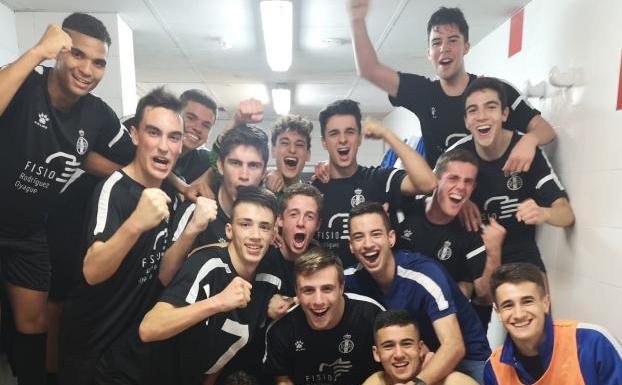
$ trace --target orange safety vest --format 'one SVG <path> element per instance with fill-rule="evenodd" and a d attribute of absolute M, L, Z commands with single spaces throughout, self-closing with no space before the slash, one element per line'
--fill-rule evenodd
<path fill-rule="evenodd" d="M 544 373 L 540 379 L 532 385 L 585 385 L 581 372 L 578 357 L 576 338 L 576 330 L 578 322 L 574 321 L 553 321 L 553 351 L 550 362 Z M 521 383 L 514 367 L 500 361 L 501 353 L 503 347 L 499 347 L 490 357 L 490 363 L 496 377 L 498 385 L 520 385 Z"/>

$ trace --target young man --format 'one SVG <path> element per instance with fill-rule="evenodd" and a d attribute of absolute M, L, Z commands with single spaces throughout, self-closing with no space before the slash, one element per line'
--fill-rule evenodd
<path fill-rule="evenodd" d="M 227 131 L 222 137 L 217 164 L 219 171 L 223 176 L 223 180 L 217 192 L 218 215 L 205 231 L 197 233 L 187 227 L 196 207 L 195 203 L 189 201 L 184 203 L 177 208 L 172 225 L 172 244 L 165 254 L 177 258 L 181 256 L 185 257 L 192 248 L 209 244 L 226 242 L 226 224 L 230 221 L 233 203 L 237 196 L 237 189 L 242 186 L 259 186 L 264 175 L 268 157 L 268 137 L 262 130 L 254 126 L 241 125 Z"/>
<path fill-rule="evenodd" d="M 60 381 L 65 384 L 91 384 L 97 371 L 101 376 L 103 367 L 108 367 L 111 362 L 101 359 L 117 344 L 128 344 L 126 351 L 120 350 L 124 356 L 110 358 L 124 361 L 124 366 L 136 371 L 133 354 L 139 355 L 141 350 L 137 338 L 137 324 L 149 306 L 154 302 L 160 287 L 168 283 L 182 261 L 161 257 L 168 241 L 167 220 L 170 213 L 167 204 L 171 201 L 159 187 L 172 168 L 180 152 L 183 132 L 178 99 L 159 88 L 140 99 L 135 119 L 139 127 L 131 127 L 132 142 L 137 146 L 134 160 L 100 184 L 93 195 L 89 209 L 86 245 L 87 249 L 83 264 L 84 285 L 79 296 L 66 302 L 61 325 L 60 348 Z M 206 227 L 206 223 L 194 223 L 199 227 Z"/>
<path fill-rule="evenodd" d="M 503 84 L 495 78 L 478 78 L 471 83 L 465 92 L 465 123 L 471 134 L 457 142 L 452 148 L 462 148 L 476 154 L 480 164 L 476 188 L 471 198 L 481 213 L 485 222 L 492 218 L 506 229 L 507 233 L 502 250 L 502 263 L 517 262 L 526 262 L 537 265 L 544 273 L 545 269 L 535 240 L 535 226 L 544 223 L 562 227 L 571 226 L 574 222 L 574 215 L 565 191 L 542 150 L 538 148 L 529 171 L 504 175 L 503 167 L 512 151 L 521 139 L 521 134 L 503 128 L 509 113 Z"/>
<path fill-rule="evenodd" d="M 227 245 L 209 245 L 198 249 L 190 255 L 171 284 L 165 291 L 158 302 L 145 316 L 140 325 L 140 337 L 144 342 L 160 341 L 152 347 L 151 366 L 147 368 L 147 384 L 200 384 L 205 380 L 212 384 L 222 368 L 247 342 L 265 321 L 268 302 L 280 285 L 280 278 L 258 267 L 273 240 L 276 215 L 276 198 L 268 190 L 252 186 L 240 187 L 232 209 L 231 222 L 226 225 L 227 237 L 232 241 Z"/>
<path fill-rule="evenodd" d="M 370 120 L 366 121 L 365 126 L 361 130 L 361 113 L 357 102 L 350 100 L 339 100 L 332 103 L 320 112 L 319 119 L 321 127 L 322 144 L 329 154 L 329 170 L 330 180 L 325 184 L 318 180 L 313 183 L 324 195 L 324 207 L 322 211 L 323 222 L 317 236 L 322 246 L 332 251 L 341 258 L 346 267 L 354 265 L 356 261 L 350 252 L 348 244 L 348 217 L 351 208 L 361 202 L 370 201 L 387 202 L 392 213 L 396 211 L 401 194 L 412 195 L 431 192 L 436 184 L 436 178 L 423 159 L 389 130 L 377 122 Z M 357 162 L 357 153 L 364 134 L 368 138 L 384 140 L 396 153 L 404 163 L 405 171 L 389 168 L 359 166 Z"/>
<path fill-rule="evenodd" d="M 550 315 L 550 301 L 541 272 L 533 265 L 522 263 L 512 263 L 500 267 L 492 274 L 491 289 L 495 310 L 508 334 L 505 343 L 493 353 L 485 367 L 485 385 L 554 384 L 617 385 L 622 383 L 622 347 L 618 341 L 600 326 L 574 321 L 553 321 Z"/>
<path fill-rule="evenodd" d="M 500 265 L 502 245 L 506 230 L 493 219 L 482 229 L 481 234 L 467 231 L 462 225 L 457 217 L 464 203 L 468 202 L 475 187 L 479 164 L 475 155 L 467 150 L 457 149 L 442 154 L 438 159 L 434 171 L 438 179 L 438 184 L 431 197 L 423 197 L 406 201 L 402 207 L 405 220 L 399 224 L 397 231 L 397 242 L 396 249 L 404 249 L 420 253 L 433 258 L 445 267 L 466 298 L 473 298 L 472 304 L 482 320 L 482 326 L 486 332 L 490 316 L 489 280 L 493 270 Z M 481 305 L 485 305 L 481 315 L 479 312 Z"/>
<path fill-rule="evenodd" d="M 377 315 L 374 324 L 374 344 L 372 348 L 375 361 L 382 365 L 383 371 L 376 372 L 365 381 L 362 385 L 390 385 L 405 384 L 410 382 L 414 385 L 421 385 L 426 383 L 417 377 L 433 353 L 427 353 L 424 359 L 421 357 L 424 345 L 414 319 L 407 310 L 388 310 Z M 475 381 L 469 377 L 459 372 L 453 372 L 436 384 L 443 385 L 477 385 Z"/>
<path fill-rule="evenodd" d="M 109 175 L 111 170 L 98 161 L 116 154 L 116 145 L 125 135 L 113 111 L 100 99 L 90 94 L 104 75 L 108 51 L 111 41 L 105 26 L 97 19 L 86 14 L 74 13 L 65 19 L 62 26 L 50 25 L 38 43 L 13 63 L 0 70 L 0 129 L 4 134 L 0 152 L 3 166 L 0 172 L 1 187 L 0 250 L 2 257 L 2 276 L 12 308 L 17 333 L 15 343 L 15 367 L 20 383 L 45 383 L 45 348 L 47 324 L 46 308 L 47 294 L 50 284 L 50 263 L 45 231 L 44 219 L 51 203 L 80 174 L 79 167 L 97 175 Z M 47 59 L 56 59 L 55 68 L 39 67 L 40 63 Z"/>
<path fill-rule="evenodd" d="M 375 317 L 383 308 L 371 298 L 348 294 L 344 295 L 344 284 L 343 267 L 340 259 L 324 248 L 313 248 L 295 261 L 296 283 L 296 294 L 299 305 L 291 310 L 283 317 L 271 324 L 266 334 L 267 345 L 264 360 L 265 371 L 276 377 L 276 385 L 359 384 L 379 367 L 374 363 L 369 347 L 373 344 L 372 324 Z"/>
<path fill-rule="evenodd" d="M 417 253 L 398 251 L 394 254 L 391 249 L 395 243 L 395 232 L 389 226 L 389 220 L 382 206 L 374 202 L 367 202 L 354 207 L 350 213 L 351 247 L 352 251 L 360 263 L 356 268 L 349 269 L 346 273 L 346 286 L 348 290 L 372 297 L 389 309 L 406 309 L 415 317 L 421 331 L 422 339 L 435 355 L 417 376 L 427 384 L 437 383 L 453 371 L 458 370 L 472 377 L 481 384 L 484 363 L 491 352 L 476 314 L 446 271 L 430 258 Z"/>
<path fill-rule="evenodd" d="M 313 129 L 313 123 L 299 115 L 287 115 L 277 120 L 271 128 L 271 133 L 272 155 L 276 163 L 276 170 L 268 173 L 265 183 L 267 187 L 277 194 L 278 199 L 282 194 L 282 190 L 286 187 L 296 183 L 302 182 L 301 174 L 304 168 L 306 162 L 310 160 L 311 137 L 311 133 Z"/>
<path fill-rule="evenodd" d="M 398 72 L 379 62 L 377 55 L 367 33 L 365 18 L 368 12 L 369 0 L 349 0 L 349 7 L 354 48 L 358 74 L 388 93 L 391 103 L 396 106 L 403 106 L 417 115 L 421 124 L 426 158 L 430 167 L 434 166 L 439 155 L 456 141 L 467 134 L 462 118 L 462 95 L 468 84 L 477 77 L 465 71 L 464 57 L 470 49 L 468 25 L 460 9 L 442 7 L 430 17 L 427 28 L 428 38 L 428 57 L 439 79 L 434 81 L 419 75 Z M 512 108 L 508 127 L 526 132 L 519 144 L 510 155 L 503 168 L 506 173 L 529 170 L 537 146 L 547 144 L 555 138 L 555 133 L 550 125 L 542 118 L 537 110 L 533 109 L 513 86 L 503 83 Z"/>

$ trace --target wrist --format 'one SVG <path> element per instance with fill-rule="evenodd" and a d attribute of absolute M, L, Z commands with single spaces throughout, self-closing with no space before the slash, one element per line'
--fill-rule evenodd
<path fill-rule="evenodd" d="M 530 145 L 534 147 L 537 147 L 539 144 L 539 140 L 537 136 L 534 134 L 529 132 L 524 134 L 521 140 L 524 141 Z"/>
<path fill-rule="evenodd" d="M 43 48 L 39 45 L 36 45 L 27 51 L 27 55 L 31 57 L 35 61 L 37 65 L 43 61 L 46 60 L 46 56 L 43 52 Z"/>

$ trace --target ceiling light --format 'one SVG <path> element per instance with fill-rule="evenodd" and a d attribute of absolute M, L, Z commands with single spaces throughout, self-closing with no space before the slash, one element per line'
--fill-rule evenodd
<path fill-rule="evenodd" d="M 272 97 L 273 107 L 275 111 L 278 115 L 286 115 L 289 113 L 291 104 L 291 91 L 286 88 L 273 88 L 272 91 Z"/>
<path fill-rule="evenodd" d="M 269 0 L 265 1 L 261 1 L 260 5 L 262 24 L 267 60 L 271 69 L 276 72 L 283 71 L 287 71 L 291 65 L 292 60 L 293 8 L 291 1 Z"/>

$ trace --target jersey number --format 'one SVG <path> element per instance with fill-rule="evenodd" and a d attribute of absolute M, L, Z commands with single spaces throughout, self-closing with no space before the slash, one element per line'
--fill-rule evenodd
<path fill-rule="evenodd" d="M 206 373 L 207 374 L 217 373 L 224 365 L 230 361 L 241 348 L 247 344 L 249 336 L 248 326 L 229 319 L 226 319 L 221 329 L 223 331 L 238 337 L 240 338 L 232 344 Z"/>

